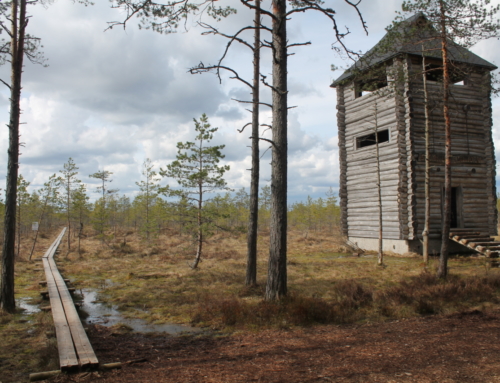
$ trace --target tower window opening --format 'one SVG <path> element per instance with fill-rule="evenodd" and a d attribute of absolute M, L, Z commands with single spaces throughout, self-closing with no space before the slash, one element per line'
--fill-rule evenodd
<path fill-rule="evenodd" d="M 376 139 L 375 132 L 373 133 L 356 138 L 356 149 L 358 149 L 374 145 L 376 145 L 377 141 Z M 378 143 L 389 142 L 389 131 L 387 128 L 386 130 L 382 130 L 377 132 L 377 135 Z"/>
<path fill-rule="evenodd" d="M 357 82 L 355 89 L 355 93 L 356 98 L 358 98 L 371 93 L 375 91 L 383 88 L 388 85 L 387 77 L 385 74 L 382 76 L 378 76 L 362 81 Z"/>
<path fill-rule="evenodd" d="M 438 65 L 431 65 L 433 64 L 427 66 L 426 77 L 428 81 L 441 82 L 443 81 L 443 68 Z M 449 75 L 450 79 L 450 83 L 454 85 L 460 85 L 462 86 L 467 85 L 467 79 L 466 74 L 458 70 L 453 70 L 455 71 L 450 71 Z"/>

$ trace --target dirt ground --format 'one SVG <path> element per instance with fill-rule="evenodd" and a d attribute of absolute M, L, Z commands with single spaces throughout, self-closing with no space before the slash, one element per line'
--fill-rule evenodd
<path fill-rule="evenodd" d="M 381 323 L 346 326 L 318 326 L 307 328 L 272 330 L 238 333 L 228 336 L 197 336 L 171 337 L 163 335 L 117 334 L 113 329 L 97 326 L 89 327 L 89 336 L 101 363 L 122 362 L 145 359 L 139 362 L 126 364 L 119 370 L 75 374 L 53 378 L 57 382 L 301 382 L 416 382 L 420 383 L 473 382 L 500 382 L 500 310 L 482 311 L 475 310 L 447 316 L 435 316 Z"/>

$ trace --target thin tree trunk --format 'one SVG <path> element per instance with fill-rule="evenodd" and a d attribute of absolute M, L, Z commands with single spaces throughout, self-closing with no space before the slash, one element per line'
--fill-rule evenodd
<path fill-rule="evenodd" d="M 67 228 L 68 226 L 67 233 L 67 251 L 66 258 L 68 257 L 70 250 L 70 243 L 71 239 L 70 235 L 71 231 L 70 212 L 70 192 L 71 188 L 70 179 L 68 176 L 67 183 Z"/>
<path fill-rule="evenodd" d="M 198 232 L 197 247 L 197 251 L 196 255 L 195 260 L 192 266 L 191 265 L 192 269 L 196 269 L 200 261 L 202 252 L 203 235 L 202 230 L 202 216 L 201 212 L 202 206 L 202 192 L 203 192 L 201 183 L 200 182 L 199 189 L 198 211 L 197 218 Z M 200 170 L 201 168 L 201 163 L 200 165 Z"/>
<path fill-rule="evenodd" d="M 149 245 L 150 241 L 149 230 L 150 229 L 149 224 L 149 173 L 150 172 L 146 171 L 146 237 L 148 245 Z"/>
<path fill-rule="evenodd" d="M 83 229 L 83 225 L 81 215 L 80 217 L 80 226 L 78 236 L 78 250 L 79 258 L 81 258 L 81 237 Z"/>
<path fill-rule="evenodd" d="M 4 230 L 4 241 L 2 251 L 2 276 L 0 290 L 0 306 L 4 311 L 12 313 L 15 312 L 14 282 L 14 264 L 16 229 L 17 180 L 18 176 L 19 146 L 19 129 L 21 85 L 24 49 L 24 40 L 26 24 L 26 0 L 12 0 L 11 29 L 11 85 L 9 135 L 7 181 L 5 205 Z"/>
<path fill-rule="evenodd" d="M 378 131 L 378 110 L 375 102 L 375 133 L 376 155 L 377 181 L 378 207 L 379 212 L 378 217 L 379 230 L 378 249 L 378 257 L 377 262 L 378 266 L 383 266 L 383 224 L 382 201 L 381 189 L 380 166 L 379 146 Z"/>
<path fill-rule="evenodd" d="M 249 217 L 247 243 L 247 264 L 245 285 L 250 286 L 257 285 L 257 260 L 258 216 L 258 203 L 259 181 L 260 166 L 259 153 L 259 103 L 260 99 L 259 95 L 260 57 L 260 0 L 255 0 L 255 26 L 253 54 L 254 52 L 253 66 L 254 72 L 252 92 L 253 92 L 252 125 L 252 164 L 250 194 Z"/>
<path fill-rule="evenodd" d="M 429 235 L 430 213 L 430 175 L 429 152 L 430 135 L 429 118 L 428 93 L 426 71 L 426 62 L 424 52 L 424 47 L 422 47 L 422 73 L 424 97 L 425 129 L 425 208 L 424 229 L 422 234 L 423 238 L 423 261 L 426 266 L 428 264 L 429 256 Z"/>
<path fill-rule="evenodd" d="M 270 252 L 269 257 L 268 276 L 265 295 L 265 299 L 271 301 L 285 297 L 287 293 L 287 171 L 287 49 L 286 22 L 286 0 L 273 0 L 273 20 L 272 33 L 273 37 L 272 41 L 273 63 L 272 68 L 273 84 L 272 94 L 273 108 L 272 135 L 273 146 L 272 153 L 271 200 Z"/>
<path fill-rule="evenodd" d="M 437 274 L 438 278 L 445 278 L 447 275 L 447 265 L 449 249 L 449 236 L 451 220 L 451 127 L 448 103 L 449 101 L 449 76 L 446 27 L 445 11 L 444 6 L 442 1 L 440 1 L 441 19 L 441 35 L 443 70 L 443 109 L 445 124 L 445 171 L 444 194 L 444 203 L 442 229 L 442 238 L 440 258 Z"/>

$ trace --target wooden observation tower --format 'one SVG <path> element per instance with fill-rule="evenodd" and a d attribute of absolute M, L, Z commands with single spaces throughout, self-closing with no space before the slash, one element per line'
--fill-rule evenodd
<path fill-rule="evenodd" d="M 424 75 L 427 86 L 429 132 L 430 188 L 431 213 L 430 220 L 430 251 L 440 252 L 444 178 L 444 164 L 445 132 L 444 127 L 441 53 L 438 40 L 430 38 L 437 33 L 423 15 L 418 14 L 402 23 L 401 30 L 414 31 L 412 39 L 392 39 L 388 34 L 359 61 L 330 85 L 337 90 L 338 130 L 340 161 L 340 200 L 342 233 L 362 249 L 374 250 L 378 249 L 379 227 L 379 213 L 382 212 L 382 234 L 384 251 L 421 253 L 425 211 L 425 110 Z M 495 66 L 462 47 L 450 41 L 449 46 L 452 68 L 449 100 L 452 137 L 451 149 L 452 155 L 452 232 L 473 232 L 486 237 L 497 235 L 497 223 L 494 146 L 492 137 L 491 72 Z M 449 251 L 460 252 L 466 248 L 452 243 Z M 379 204 L 378 178 L 380 182 L 381 210 Z M 425 73 L 422 65 L 425 58 Z"/>

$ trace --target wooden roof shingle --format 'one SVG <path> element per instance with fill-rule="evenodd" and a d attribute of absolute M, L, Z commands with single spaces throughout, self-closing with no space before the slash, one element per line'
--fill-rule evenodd
<path fill-rule="evenodd" d="M 387 33 L 380 41 L 359 60 L 331 84 L 331 87 L 335 87 L 359 73 L 367 70 L 393 58 L 402 54 L 423 56 L 423 44 L 425 47 L 425 57 L 441 59 L 441 43 L 439 34 L 436 30 L 422 13 L 419 13 L 403 21 L 395 28 Z M 498 69 L 495 65 L 483 59 L 465 48 L 450 40 L 448 42 L 448 53 L 451 61 L 483 67 L 489 70 Z"/>

